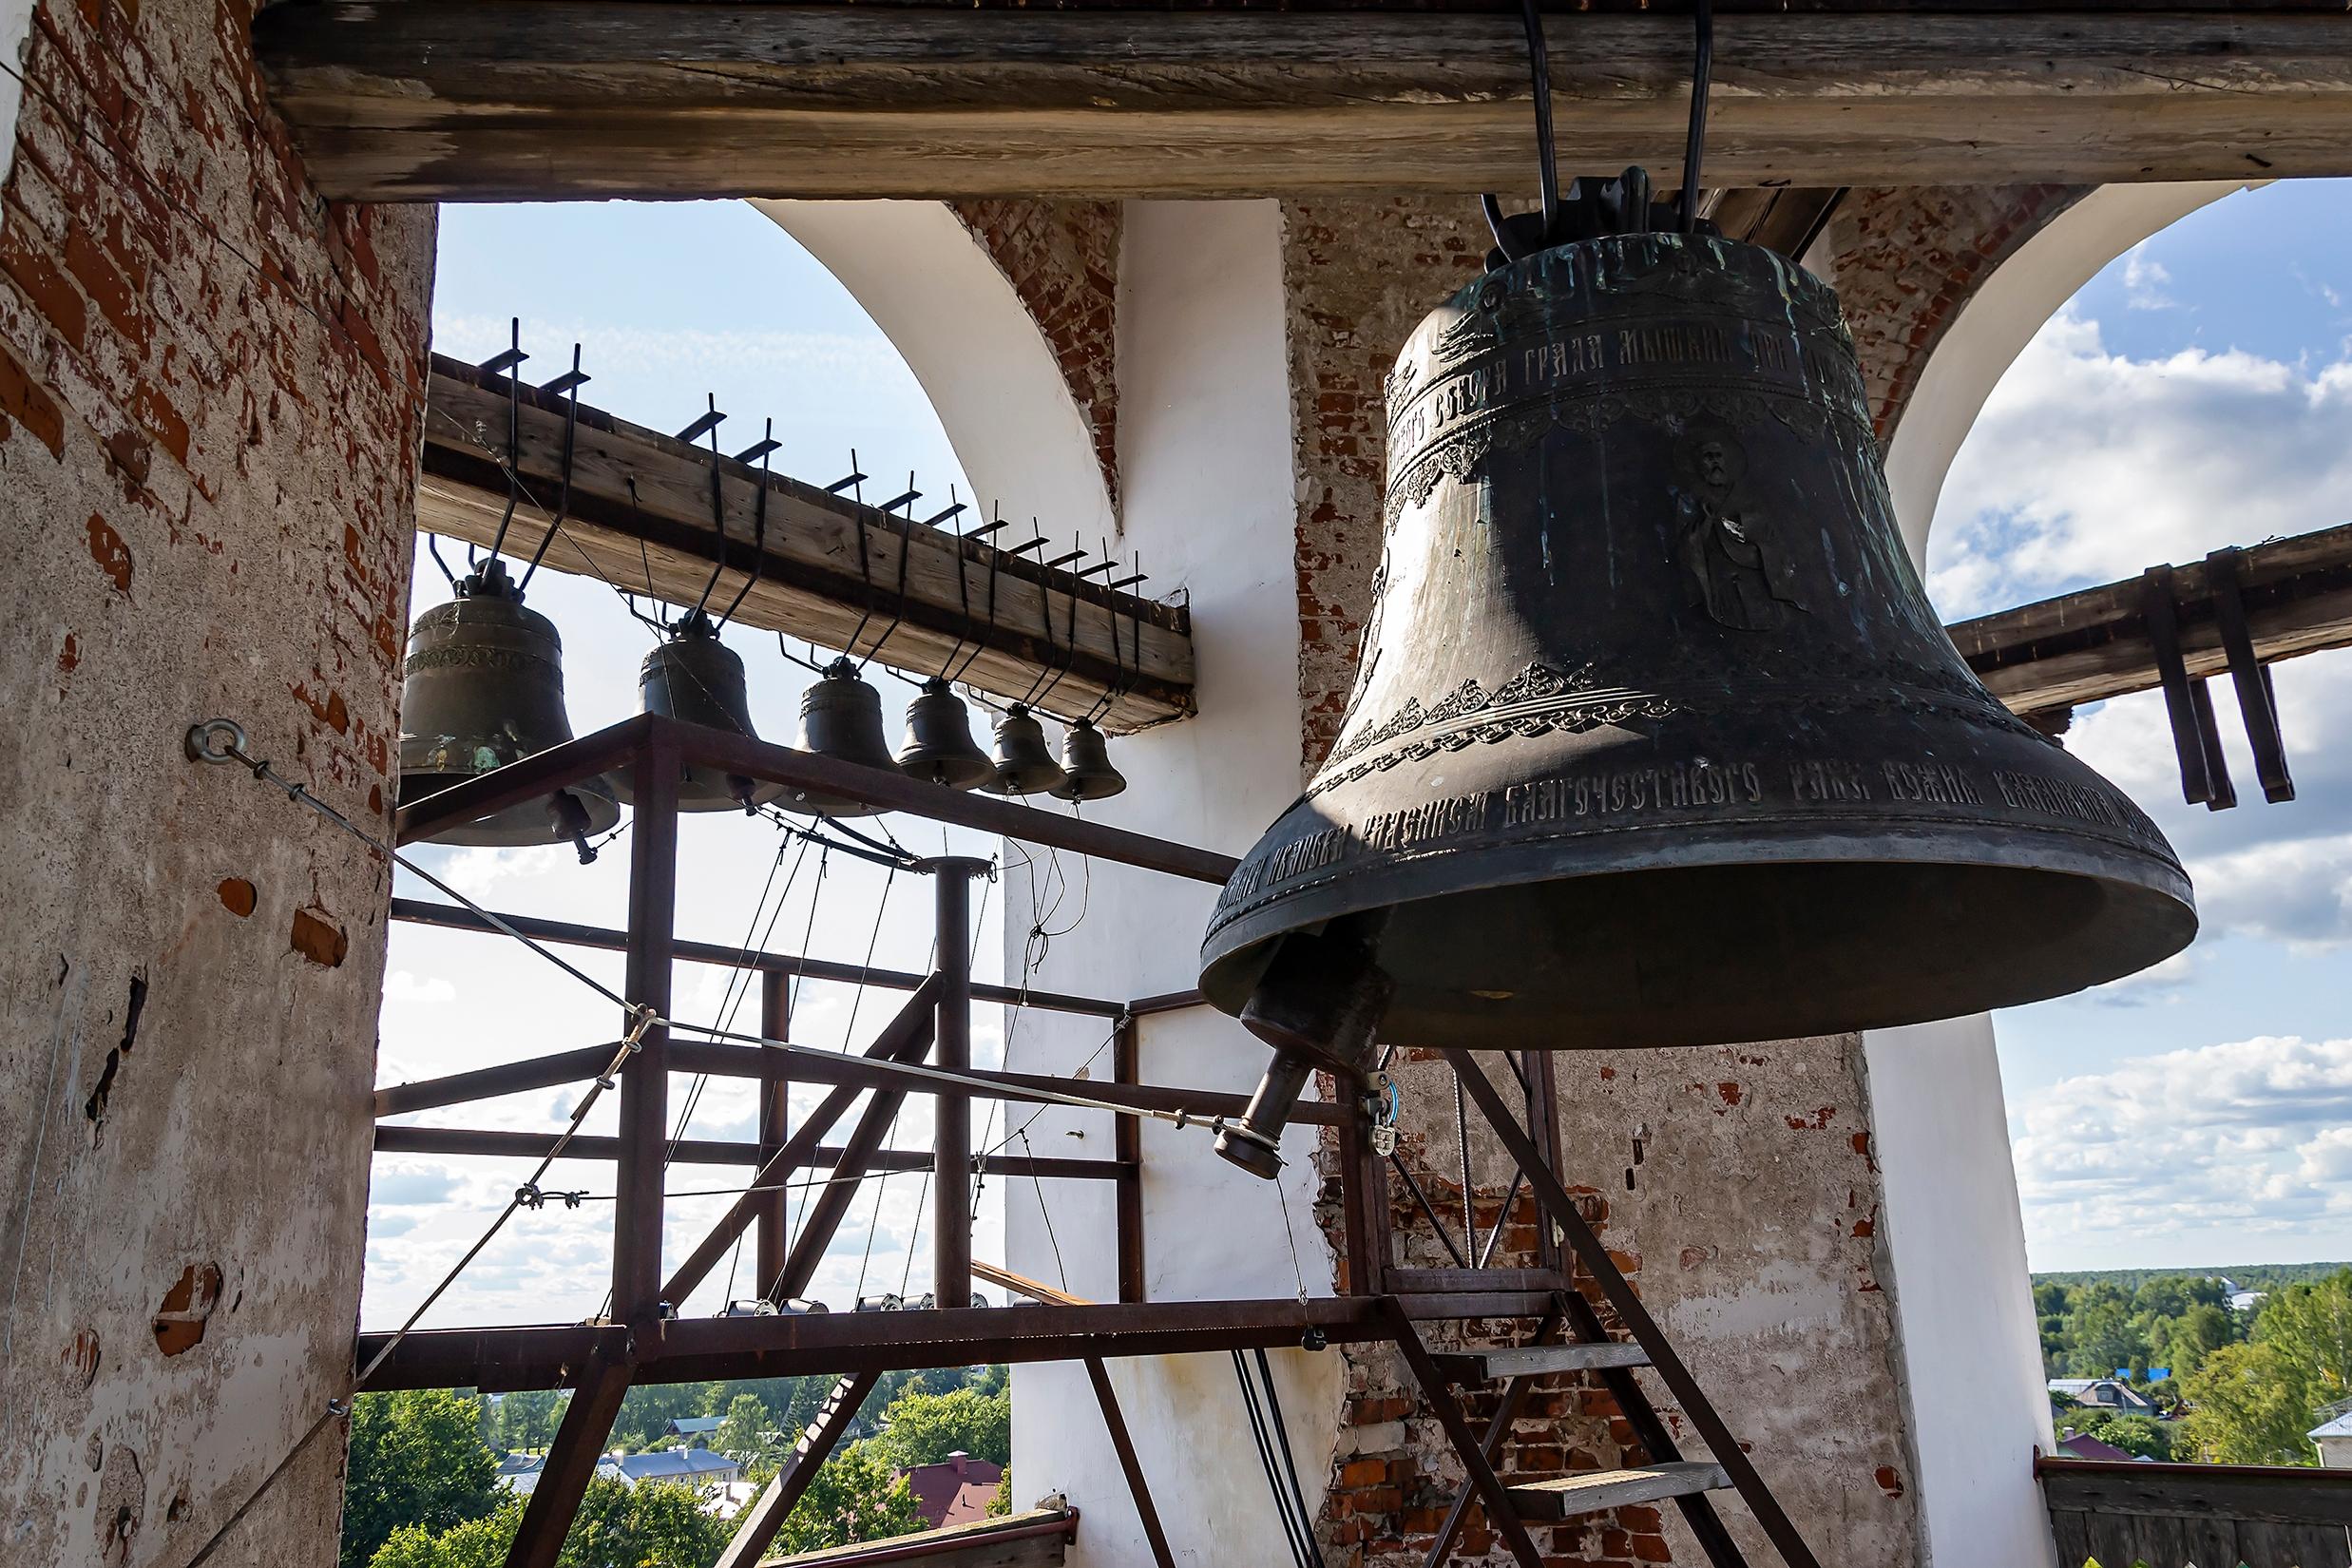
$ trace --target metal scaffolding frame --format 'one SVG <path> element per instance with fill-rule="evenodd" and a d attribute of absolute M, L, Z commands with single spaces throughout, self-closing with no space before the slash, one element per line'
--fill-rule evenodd
<path fill-rule="evenodd" d="M 1394 1259 L 1388 1157 L 1375 1151 L 1373 1114 L 1360 1096 L 1301 1105 L 1295 1120 L 1335 1130 L 1344 1236 L 1338 1295 L 1305 1299 L 1148 1301 L 1138 1113 L 1208 1121 L 1241 1111 L 1244 1096 L 1140 1082 L 1138 1018 L 1199 1002 L 1191 992 L 1121 1002 L 977 985 L 970 978 L 968 884 L 988 863 L 951 855 L 919 864 L 935 882 L 936 966 L 923 976 L 676 940 L 677 797 L 681 768 L 692 765 L 881 807 L 1197 882 L 1223 884 L 1235 863 L 1224 855 L 659 717 L 641 715 L 400 809 L 395 838 L 402 845 L 586 779 L 630 771 L 634 798 L 626 929 L 614 930 L 395 900 L 393 918 L 625 953 L 632 1051 L 619 1071 L 619 1135 L 569 1138 L 564 1156 L 616 1161 L 612 1295 L 608 1315 L 581 1325 L 481 1327 L 359 1335 L 362 1390 L 468 1386 L 487 1392 L 571 1387 L 569 1404 L 508 1558 L 508 1568 L 551 1568 L 627 1388 L 634 1385 L 832 1373 L 842 1381 L 767 1492 L 747 1512 L 718 1568 L 752 1568 L 883 1370 L 1050 1361 L 1084 1363 L 1158 1564 L 1174 1564 L 1103 1364 L 1104 1358 L 1383 1341 L 1399 1348 L 1469 1477 L 1429 1561 L 1444 1562 L 1474 1500 L 1523 1568 L 1541 1560 L 1491 1462 L 1526 1382 L 1506 1388 L 1500 1426 L 1475 1433 L 1415 1325 L 1467 1317 L 1532 1319 L 1536 1343 L 1566 1327 L 1577 1340 L 1605 1339 L 1605 1324 L 1578 1287 L 1577 1269 L 1646 1353 L 1790 1568 L 1815 1568 L 1792 1526 L 1578 1212 L 1561 1180 L 1550 1057 L 1539 1050 L 1508 1057 L 1519 1110 L 1463 1052 L 1448 1058 L 1543 1215 L 1536 1268 L 1405 1268 Z M 840 1178 L 910 1168 L 931 1173 L 934 1301 L 971 1301 L 971 1099 L 1051 1104 L 1080 1089 L 1091 1104 L 1120 1108 L 1111 1159 L 986 1157 L 997 1173 L 1115 1183 L 1118 1303 L 936 1307 L 927 1310 L 679 1318 L 674 1310 L 748 1229 L 771 1301 L 800 1293 L 857 1185 L 830 1183 L 795 1239 L 787 1234 L 780 1187 L 795 1173 L 828 1167 Z M 978 1069 L 968 1063 L 970 1006 L 1018 997 L 1028 1006 L 1113 1020 L 1115 1070 L 1109 1083 Z M 854 978 L 908 994 L 859 1056 L 788 1050 L 788 978 Z M 610 1042 L 377 1091 L 378 1119 L 600 1077 L 618 1048 Z M 671 1038 L 672 969 L 681 959 L 759 974 L 762 1044 Z M 663 1272 L 664 1168 L 671 1158 L 754 1165 L 747 1190 L 676 1270 Z M 668 1079 L 676 1071 L 745 1078 L 762 1085 L 758 1142 L 670 1141 Z M 556 1136 L 450 1127 L 378 1126 L 377 1149 L 445 1154 L 545 1155 Z M 1675 1459 L 1668 1429 L 1628 1369 L 1603 1374 L 1654 1463 Z M 929 1154 L 885 1149 L 895 1108 L 908 1093 L 936 1096 L 941 1111 Z M 1744 1563 L 1704 1494 L 1676 1499 L 1716 1568 Z M 800 1126 L 787 1129 L 786 1094 L 795 1082 L 831 1090 Z M 842 1142 L 821 1142 L 867 1090 L 873 1096 Z"/>

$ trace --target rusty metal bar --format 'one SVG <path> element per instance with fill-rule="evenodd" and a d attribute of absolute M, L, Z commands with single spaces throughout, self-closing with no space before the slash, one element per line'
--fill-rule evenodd
<path fill-rule="evenodd" d="M 880 1377 L 878 1372 L 863 1371 L 844 1376 L 797 1442 L 788 1462 L 769 1482 L 755 1501 L 741 1512 L 736 1530 L 711 1568 L 755 1568 L 783 1524 L 840 1441 Z"/>
<path fill-rule="evenodd" d="M 561 1135 L 541 1132 L 379 1125 L 373 1138 L 374 1152 L 541 1158 L 553 1149 Z M 1120 1180 L 1129 1169 L 1118 1160 L 1000 1155 L 987 1159 L 989 1173 L 1010 1176 L 1033 1176 L 1044 1179 Z M 770 1157 L 759 1142 L 687 1139 L 673 1145 L 672 1167 L 694 1165 L 760 1166 Z M 932 1169 L 934 1157 L 929 1150 L 876 1150 L 866 1162 L 868 1171 L 912 1172 Z M 619 1158 L 620 1138 L 577 1134 L 564 1147 L 564 1157 L 605 1162 Z M 818 1145 L 794 1170 L 837 1168 L 846 1151 L 838 1145 Z M 747 1180 L 746 1185 L 770 1185 Z"/>
<path fill-rule="evenodd" d="M 972 1068 L 960 1075 L 983 1084 L 968 1093 L 1013 1101 L 1049 1103 L 1042 1096 L 1076 1094 L 1123 1108 L 1189 1113 L 1204 1121 L 1219 1115 L 1237 1116 L 1248 1102 L 1243 1095 L 1158 1085 L 1124 1085 L 1112 1081 L 1073 1082 L 1053 1076 Z M 793 1062 L 799 1083 L 842 1084 L 911 1093 L 938 1093 L 941 1086 L 859 1059 L 795 1053 Z M 758 1078 L 761 1065 L 760 1048 L 723 1042 L 674 1040 L 668 1056 L 674 1069 L 721 1077 Z M 1292 1123 L 1342 1125 L 1351 1113 L 1343 1105 L 1302 1100 L 1291 1114 Z"/>
<path fill-rule="evenodd" d="M 769 1286 L 771 1298 L 781 1301 L 802 1295 L 863 1182 L 838 1179 L 824 1189 L 810 1209 L 805 1226 L 793 1244 L 781 1272 Z M 835 1177 L 857 1177 L 867 1174 L 873 1157 L 887 1139 L 905 1099 L 904 1090 L 887 1089 L 874 1092 L 846 1145 Z"/>
<path fill-rule="evenodd" d="M 617 1176 L 612 1301 L 615 1317 L 632 1325 L 654 1317 L 660 1300 L 667 1129 L 668 1029 L 658 1023 L 644 1029 L 637 1051 L 622 1069 L 619 1117 L 621 1146 Z M 675 921 L 678 825 L 676 804 L 681 767 L 674 725 L 651 732 L 635 759 L 628 928 L 631 936 L 623 994 L 632 1004 L 665 1017 L 672 1011 L 672 947 Z"/>
<path fill-rule="evenodd" d="M 856 800 L 889 811 L 905 811 L 933 820 L 1221 887 L 1239 864 L 1233 857 L 1014 803 L 987 794 L 964 793 L 918 780 L 900 772 L 862 766 L 767 743 L 743 735 L 658 718 L 649 720 L 655 731 L 676 734 L 685 761 L 798 790 Z"/>
<path fill-rule="evenodd" d="M 939 979 L 933 1061 L 940 1069 L 961 1073 L 970 1071 L 971 950 L 970 880 L 991 870 L 987 861 L 951 856 L 924 863 L 934 878 L 936 963 Z M 971 1301 L 971 1182 L 972 1140 L 969 1095 L 947 1089 L 934 1097 L 936 1171 L 933 1180 L 933 1299 L 939 1306 Z"/>
<path fill-rule="evenodd" d="M 1444 1375 L 1433 1363 L 1415 1328 L 1395 1297 L 1383 1297 L 1380 1304 L 1399 1351 L 1421 1386 L 1424 1397 L 1451 1442 L 1485 1508 L 1489 1525 L 1501 1535 L 1520 1568 L 1543 1568 L 1543 1561 L 1525 1526 L 1513 1508 L 1508 1492 L 1486 1457 L 1481 1436 L 1472 1431 Z"/>
<path fill-rule="evenodd" d="M 1395 1152 L 1391 1150 L 1386 1162 L 1404 1180 L 1409 1195 L 1429 1220 L 1440 1241 L 1461 1269 L 1467 1270 L 1470 1266 L 1470 1260 L 1457 1244 L 1415 1176 Z M 1469 1189 L 1465 1183 L 1464 1194 L 1465 1211 L 1470 1203 Z"/>
<path fill-rule="evenodd" d="M 1510 1156 L 1520 1163 L 1539 1204 L 1550 1213 L 1578 1260 L 1597 1282 L 1617 1317 L 1649 1354 L 1652 1363 L 1789 1568 L 1821 1568 L 1816 1558 L 1636 1293 L 1623 1276 L 1538 1149 L 1517 1124 L 1499 1094 L 1467 1050 L 1448 1046 L 1443 1051 Z"/>
<path fill-rule="evenodd" d="M 1141 1128 L 1137 1118 L 1117 1117 L 1113 1128 L 1114 1157 L 1121 1173 L 1115 1190 L 1116 1262 L 1119 1299 L 1123 1302 L 1142 1302 L 1148 1293 L 1144 1246 L 1144 1221 L 1141 1184 Z M 1114 1080 L 1122 1086 L 1139 1083 L 1139 1026 L 1132 1015 L 1122 1018 L 1114 1028 Z"/>
<path fill-rule="evenodd" d="M 641 715 L 539 753 L 399 808 L 394 814 L 394 843 L 403 846 L 430 837 L 433 833 L 551 794 L 564 786 L 628 767 L 642 752 L 652 720 Z"/>
<path fill-rule="evenodd" d="M 1481 1452 L 1491 1467 L 1523 1404 L 1532 1381 L 1531 1376 L 1521 1375 L 1509 1378 L 1481 1443 Z M 1476 1489 L 1466 1476 L 1425 1558 L 1425 1568 L 1439 1568 L 1446 1561 L 1453 1541 L 1463 1520 Z M 1540 1323 L 1528 1344 L 1540 1345 L 1559 1329 L 1561 1321 L 1560 1310 L 1556 1307 Z"/>
<path fill-rule="evenodd" d="M 379 1089 L 373 1094 L 373 1114 L 378 1119 L 593 1079 L 604 1071 L 617 1054 L 620 1042 L 615 1042 Z"/>
<path fill-rule="evenodd" d="M 638 1345 L 635 1382 L 658 1384 L 876 1369 L 966 1367 L 990 1362 L 1029 1363 L 1296 1346 L 1306 1329 L 1319 1329 L 1332 1343 L 1362 1343 L 1393 1337 L 1374 1297 L 1046 1306 L 675 1320 Z M 621 1325 L 588 1325 L 422 1329 L 407 1336 L 366 1386 L 370 1391 L 411 1387 L 473 1387 L 488 1392 L 560 1386 L 601 1346 L 627 1346 L 631 1336 Z M 1400 1310 L 1412 1321 L 1539 1315 L 1554 1305 L 1549 1295 L 1525 1292 L 1474 1292 L 1401 1299 Z M 388 1333 L 361 1333 L 356 1348 L 363 1364 L 385 1347 Z"/>
<path fill-rule="evenodd" d="M 1615 1367 L 1596 1369 L 1651 1463 L 1672 1463 L 1683 1457 L 1671 1430 L 1641 1386 L 1632 1367 Z M 1678 1509 L 1708 1558 L 1711 1568 L 1748 1568 L 1747 1560 L 1716 1511 L 1711 1494 L 1700 1493 L 1675 1498 Z M 1578 1342 L 1597 1344 L 1611 1339 L 1596 1310 L 1580 1291 L 1569 1289 L 1556 1298 Z"/>
<path fill-rule="evenodd" d="M 863 985 L 881 989 L 912 990 L 928 977 L 922 974 L 778 953 L 743 951 L 740 947 L 681 941 L 673 944 L 677 960 L 815 981 Z M 1127 1015 L 1128 1004 L 1111 1001 L 975 982 L 971 989 L 975 1001 L 1114 1019 Z M 531 939 L 550 944 L 625 952 L 629 942 L 625 931 L 500 912 L 497 918 Z M 445 928 L 489 932 L 496 929 L 488 919 L 463 908 L 406 898 L 394 898 L 390 910 L 393 920 Z M 763 1029 L 771 1040 L 787 1037 Z"/>
<path fill-rule="evenodd" d="M 1157 1568 L 1176 1568 L 1168 1541 L 1104 1363 L 1100 1357 L 1089 1357 L 1083 1362 L 1103 1416 L 1108 1435 L 1128 1484 Z"/>
<path fill-rule="evenodd" d="M 617 1346 L 601 1346 L 587 1360 L 564 1412 L 507 1557 L 506 1568 L 553 1568 L 602 1451 L 602 1446 L 632 1379 L 623 1337 Z"/>
<path fill-rule="evenodd" d="M 680 1306 L 740 1234 L 767 1206 L 767 1195 L 748 1191 L 735 1202 L 664 1285 L 660 1299 Z M 919 1060 L 933 1039 L 937 987 L 928 985 L 917 991 L 881 1030 L 865 1053 L 868 1060 Z M 809 1160 L 809 1153 L 855 1100 L 857 1090 L 836 1087 L 769 1161 L 763 1164 L 748 1185 L 755 1188 L 780 1182 Z M 860 1144 L 868 1124 L 862 1121 L 843 1149 L 836 1169 L 844 1175 L 859 1175 L 873 1149 Z M 838 1193 L 846 1200 L 854 1186 L 828 1187 L 814 1211 L 824 1214 Z M 791 1268 L 789 1257 L 776 1272 L 761 1272 L 763 1294 Z M 780 1300 L 799 1293 L 802 1284 L 771 1298 Z"/>
<path fill-rule="evenodd" d="M 770 1050 L 775 1060 L 774 1074 L 762 1080 L 758 1128 L 760 1161 L 763 1169 L 781 1154 L 790 1136 L 790 1072 L 788 1052 Z M 779 1182 L 774 1192 L 765 1195 L 755 1210 L 755 1279 L 763 1283 L 778 1277 L 788 1246 L 788 1194 Z M 770 1040 L 789 1040 L 791 991 L 788 974 L 772 969 L 761 972 L 761 1034 Z"/>

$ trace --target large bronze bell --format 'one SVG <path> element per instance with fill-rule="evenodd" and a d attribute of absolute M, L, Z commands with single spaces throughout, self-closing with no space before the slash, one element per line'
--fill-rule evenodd
<path fill-rule="evenodd" d="M 797 749 L 845 761 L 894 772 L 897 766 L 885 737 L 879 693 L 863 678 L 854 662 L 845 656 L 824 668 L 819 679 L 802 690 Z M 841 817 L 875 814 L 886 808 L 811 792 L 787 790 L 777 803 L 794 812 Z"/>
<path fill-rule="evenodd" d="M 1061 783 L 1048 791 L 1055 797 L 1073 802 L 1092 801 L 1115 796 L 1127 789 L 1125 778 L 1109 761 L 1105 737 L 1090 720 L 1081 717 L 1065 727 L 1060 764 L 1065 775 Z"/>
<path fill-rule="evenodd" d="M 1944 636 L 1898 535 L 1855 354 L 1829 288 L 1768 249 L 1702 237 L 1635 232 L 1566 244 L 1503 266 L 1459 291 L 1414 332 L 1388 383 L 1386 542 L 1355 690 L 1337 742 L 1303 794 L 1243 860 L 1214 911 L 1202 952 L 1202 990 L 1295 1054 L 1301 1034 L 1330 1034 L 1333 1065 L 1361 1061 L 1363 1001 L 1389 986 L 1380 1038 L 1412 1045 L 1580 1048 L 1763 1041 L 1950 1017 L 2070 992 L 2135 971 L 2183 948 L 2197 928 L 2189 880 L 2158 830 L 2130 799 L 1991 698 Z"/>
<path fill-rule="evenodd" d="M 996 764 L 979 749 L 970 733 L 966 707 L 945 679 L 928 679 L 906 709 L 906 738 L 894 761 L 908 775 L 956 790 L 970 790 L 996 776 Z"/>
<path fill-rule="evenodd" d="M 749 714 L 745 667 L 739 656 L 726 646 L 707 614 L 692 609 L 641 662 L 640 681 L 642 712 L 757 738 Z M 682 768 L 676 807 L 682 812 L 750 811 L 781 795 L 783 787 L 696 765 Z M 622 800 L 634 804 L 629 772 L 616 774 L 612 783 Z"/>
<path fill-rule="evenodd" d="M 404 806 L 573 738 L 564 706 L 559 633 L 548 619 L 526 607 L 502 561 L 494 556 L 456 583 L 456 598 L 428 610 L 412 625 L 405 665 L 401 716 L 399 801 Z M 552 794 L 431 835 L 432 841 L 456 845 L 510 847 L 583 840 L 616 826 L 621 813 L 606 783 L 587 779 Z"/>
<path fill-rule="evenodd" d="M 1015 702 L 994 723 L 994 778 L 982 786 L 994 794 L 1020 795 L 1053 793 L 1065 783 L 1066 774 L 1048 748 L 1042 724 L 1027 706 Z"/>

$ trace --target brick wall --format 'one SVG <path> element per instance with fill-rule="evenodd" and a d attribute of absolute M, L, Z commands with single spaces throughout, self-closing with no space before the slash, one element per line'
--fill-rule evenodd
<path fill-rule="evenodd" d="M 1822 243 L 1861 356 L 1872 414 L 1882 442 L 1889 441 L 1929 357 L 1967 300 L 1999 262 L 2087 192 L 2088 187 L 2040 185 L 2013 187 L 1877 187 L 1854 189 L 1839 203 Z"/>
<path fill-rule="evenodd" d="M 986 200 L 953 203 L 956 212 L 992 256 L 1036 320 L 1054 354 L 1093 440 L 1095 451 L 1115 512 L 1119 502 L 1115 329 L 1117 278 L 1121 210 L 1118 202 Z"/>
<path fill-rule="evenodd" d="M 258 750 L 360 821 L 388 821 L 432 251 L 431 211 L 336 208 L 316 198 L 262 100 L 244 44 L 251 10 L 237 0 L 41 0 L 23 61 L 29 82 L 0 207 L 0 682 L 10 718 L 0 751 L 0 1256 L 10 1270 L 0 1345 L 0 1558 L 29 1563 L 184 1564 L 346 1385 L 359 1284 L 387 867 L 236 770 L 193 767 L 179 750 L 188 722 L 214 714 L 239 719 Z M 341 1441 L 331 1425 L 244 1522 L 219 1561 L 309 1567 L 335 1558 Z"/>

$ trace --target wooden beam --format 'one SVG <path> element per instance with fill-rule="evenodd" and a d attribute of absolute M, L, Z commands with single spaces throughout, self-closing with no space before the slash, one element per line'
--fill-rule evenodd
<path fill-rule="evenodd" d="M 2154 647 L 2149 637 L 2141 576 L 2134 577 L 1952 624 L 1948 629 L 1957 647 L 1987 687 L 2018 715 L 2055 714 L 2070 707 L 2155 687 L 2159 679 Z M 2253 649 L 2263 663 L 2352 644 L 2352 524 L 2253 545 L 2238 556 L 2238 569 Z M 2182 656 L 2189 679 L 2223 674 L 2228 668 L 2207 564 L 2199 561 L 2174 570 Z"/>
<path fill-rule="evenodd" d="M 294 0 L 259 11 L 253 41 L 273 99 L 324 195 L 372 201 L 606 199 L 627 197 L 1184 197 L 1526 190 L 1533 181 L 1525 46 L 1517 15 L 1331 8 L 1319 10 L 1027 10 L 624 0 Z M 2151 181 L 2352 174 L 2352 17 L 2321 11 L 1954 4 L 1722 16 L 1717 24 L 1708 174 L 1734 185 Z M 1692 46 L 1682 14 L 1558 14 L 1547 19 L 1558 146 L 1571 171 L 1647 164 L 1663 189 L 1677 180 Z"/>
<path fill-rule="evenodd" d="M 568 513 L 543 564 L 682 606 L 701 600 L 715 562 L 725 561 L 709 602 L 722 610 L 757 569 L 735 621 L 832 649 L 882 650 L 881 661 L 926 677 L 971 659 L 961 679 L 1010 701 L 1043 688 L 1046 712 L 1077 716 L 1117 689 L 1101 727 L 1120 734 L 1194 712 L 1189 612 L 1072 575 L 779 475 L 766 475 L 765 549 L 755 549 L 761 470 L 584 405 L 579 411 Z M 420 529 L 488 545 L 496 534 L 509 499 L 506 469 L 507 380 L 439 354 L 434 357 L 416 523 Z M 565 407 L 562 398 L 528 387 L 521 391 L 518 473 L 524 492 L 507 536 L 507 551 L 526 560 L 545 537 L 561 490 Z M 712 464 L 718 468 L 725 534 L 714 523 Z M 1008 547 L 1026 535 L 1026 524 L 999 536 Z M 903 617 L 900 591 L 902 544 L 906 552 Z"/>
<path fill-rule="evenodd" d="M 797 1442 L 793 1452 L 754 1502 L 741 1513 L 736 1529 L 713 1568 L 756 1568 L 783 1524 L 849 1428 L 880 1377 L 878 1372 L 863 1371 L 844 1376 Z"/>

